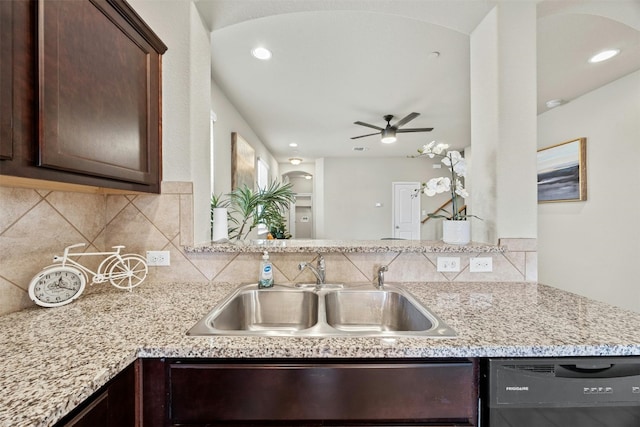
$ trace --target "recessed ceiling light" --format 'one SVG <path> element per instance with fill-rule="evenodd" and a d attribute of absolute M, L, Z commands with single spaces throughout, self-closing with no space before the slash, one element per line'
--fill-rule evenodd
<path fill-rule="evenodd" d="M 551 100 L 550 100 L 545 103 L 547 107 L 549 109 L 557 107 L 566 103 L 566 101 L 562 99 L 553 99 Z"/>
<path fill-rule="evenodd" d="M 254 57 L 261 60 L 267 60 L 271 58 L 272 57 L 272 53 L 269 49 L 262 47 L 255 47 L 251 52 Z"/>
<path fill-rule="evenodd" d="M 620 53 L 620 49 L 608 49 L 610 50 L 605 50 L 591 57 L 588 62 L 593 63 L 597 63 L 605 61 L 612 58 Z"/>
<path fill-rule="evenodd" d="M 306 175 L 305 174 L 304 179 L 309 180 L 313 179 L 312 178 L 312 176 L 310 175 Z"/>
<path fill-rule="evenodd" d="M 290 147 L 294 148 L 299 146 L 298 145 L 297 143 L 290 143 L 289 146 Z"/>
<path fill-rule="evenodd" d="M 289 158 L 290 163 L 293 165 L 298 165 L 302 163 L 302 159 L 298 158 Z"/>

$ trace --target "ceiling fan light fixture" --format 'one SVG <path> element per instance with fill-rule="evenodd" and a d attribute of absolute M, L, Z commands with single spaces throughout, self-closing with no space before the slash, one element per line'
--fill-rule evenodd
<path fill-rule="evenodd" d="M 376 135 L 381 135 L 381 143 L 390 144 L 396 142 L 396 133 L 417 132 L 429 132 L 433 130 L 433 128 L 401 128 L 406 124 L 420 115 L 420 113 L 413 112 L 399 120 L 393 125 L 390 123 L 394 116 L 392 115 L 386 115 L 382 117 L 387 123 L 386 128 L 359 121 L 354 122 L 354 124 L 374 129 L 376 129 L 378 132 L 351 137 L 352 140 Z"/>
<path fill-rule="evenodd" d="M 382 134 L 381 141 L 382 143 L 389 144 L 396 142 L 397 138 L 396 137 L 396 133 L 395 129 L 391 128 L 387 128 L 382 131 L 381 136 Z"/>
<path fill-rule="evenodd" d="M 588 61 L 590 63 L 597 63 L 605 61 L 612 58 L 620 53 L 620 49 L 609 49 L 602 51 L 592 56 Z"/>
<path fill-rule="evenodd" d="M 302 163 L 302 159 L 298 158 L 289 158 L 289 162 L 293 165 L 296 166 Z"/>
<path fill-rule="evenodd" d="M 385 144 L 391 144 L 396 142 L 397 140 L 398 139 L 394 136 L 384 136 L 381 138 L 381 142 Z"/>

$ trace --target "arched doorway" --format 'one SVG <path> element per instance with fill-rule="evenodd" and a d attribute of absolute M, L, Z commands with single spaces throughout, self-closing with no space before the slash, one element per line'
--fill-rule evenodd
<path fill-rule="evenodd" d="M 291 171 L 283 174 L 284 180 L 292 184 L 292 189 L 296 197 L 296 202 L 290 206 L 290 211 L 288 217 L 288 228 L 292 238 L 301 239 L 314 239 L 314 208 L 313 203 L 314 199 L 313 188 L 314 190 L 313 175 L 304 171 Z"/>

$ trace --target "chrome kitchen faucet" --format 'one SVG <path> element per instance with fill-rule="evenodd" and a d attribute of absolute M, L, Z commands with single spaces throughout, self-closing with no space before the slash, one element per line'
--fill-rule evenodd
<path fill-rule="evenodd" d="M 303 271 L 306 267 L 313 273 L 316 278 L 316 289 L 320 289 L 325 282 L 325 272 L 326 274 L 325 265 L 325 261 L 324 257 L 319 253 L 318 256 L 316 267 L 306 262 L 301 262 L 298 267 L 300 271 Z"/>

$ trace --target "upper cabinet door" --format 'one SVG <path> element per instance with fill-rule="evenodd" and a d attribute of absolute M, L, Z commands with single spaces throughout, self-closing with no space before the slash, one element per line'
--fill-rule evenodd
<path fill-rule="evenodd" d="M 2 1 L 0 4 L 0 112 L 0 159 L 12 159 L 13 155 L 12 120 L 13 111 L 12 70 L 13 66 L 12 53 L 13 31 L 13 2 L 9 1 Z"/>
<path fill-rule="evenodd" d="M 161 105 L 161 55 L 167 48 L 146 26 L 124 0 L 40 0 L 38 6 L 39 153 L 38 166 L 134 183 L 159 187 L 161 168 L 161 129 L 160 125 Z"/>

